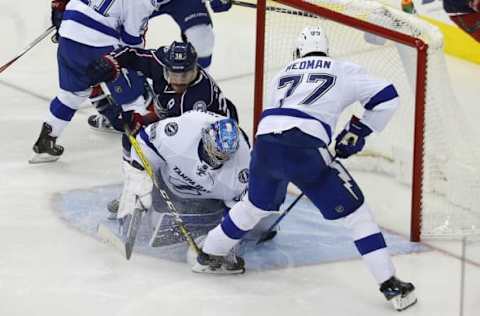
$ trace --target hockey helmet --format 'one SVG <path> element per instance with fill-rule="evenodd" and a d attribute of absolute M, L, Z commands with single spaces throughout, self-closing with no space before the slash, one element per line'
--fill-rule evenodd
<path fill-rule="evenodd" d="M 297 39 L 296 44 L 293 55 L 294 59 L 303 57 L 309 53 L 318 52 L 328 55 L 329 48 L 329 44 L 328 39 L 322 27 L 318 26 L 309 26 L 302 31 Z"/>
<path fill-rule="evenodd" d="M 217 121 L 202 129 L 202 140 L 205 151 L 206 152 L 213 167 L 218 167 L 224 162 L 230 159 L 232 156 L 239 149 L 239 130 L 236 122 L 230 118 L 226 118 Z"/>
<path fill-rule="evenodd" d="M 195 78 L 197 73 L 197 54 L 191 43 L 187 42 L 186 43 L 174 41 L 169 47 L 163 47 L 157 50 L 156 55 L 163 64 L 164 66 L 164 74 L 165 78 L 170 84 L 175 85 L 185 86 L 192 82 Z"/>

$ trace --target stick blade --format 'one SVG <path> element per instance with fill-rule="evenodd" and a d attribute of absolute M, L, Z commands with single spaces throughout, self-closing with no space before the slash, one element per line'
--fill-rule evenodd
<path fill-rule="evenodd" d="M 98 227 L 97 231 L 97 235 L 106 243 L 110 244 L 111 245 L 123 255 L 121 256 L 123 256 L 128 259 L 127 256 L 127 249 L 126 244 L 120 236 L 112 231 L 107 225 L 103 224 L 99 224 Z"/>
<path fill-rule="evenodd" d="M 256 244 L 258 244 L 257 245 L 267 241 L 271 240 L 277 235 L 277 231 L 275 230 L 271 231 L 268 231 L 262 234 L 260 238 L 258 240 Z"/>

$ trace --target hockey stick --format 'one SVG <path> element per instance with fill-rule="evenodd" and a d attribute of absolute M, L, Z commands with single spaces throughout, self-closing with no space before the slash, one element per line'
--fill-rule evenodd
<path fill-rule="evenodd" d="M 124 257 L 128 260 L 130 259 L 132 254 L 136 239 L 136 236 L 141 224 L 142 214 L 148 210 L 144 206 L 138 198 L 141 208 L 135 208 L 127 227 L 126 232 L 124 234 L 123 225 L 119 227 L 123 229 L 118 234 L 112 231 L 107 225 L 103 224 L 99 224 L 97 230 L 97 234 L 103 241 L 108 243 L 121 252 Z"/>
<path fill-rule="evenodd" d="M 0 67 L 0 73 L 1 73 L 5 70 L 35 46 L 51 33 L 54 29 L 55 31 L 55 26 L 52 25 L 47 29 L 39 36 L 35 39 L 25 48 L 16 56 L 11 60 L 5 64 Z"/>
<path fill-rule="evenodd" d="M 139 157 L 147 173 L 151 179 L 156 189 L 158 189 L 164 201 L 167 206 L 169 211 L 173 216 L 173 218 L 180 232 L 185 238 L 190 247 L 192 247 L 197 254 L 201 253 L 200 249 L 186 227 L 183 221 L 179 215 L 173 202 L 170 198 L 166 190 L 162 189 L 158 183 L 154 174 L 153 169 L 144 154 L 142 150 L 135 137 L 131 133 L 127 124 L 124 125 L 125 132 L 130 142 L 136 153 Z"/>
<path fill-rule="evenodd" d="M 266 10 L 269 11 L 293 15 L 303 16 L 307 17 L 318 18 L 318 16 L 303 11 L 297 10 L 293 10 L 279 7 L 271 6 L 266 6 Z M 257 8 L 257 4 L 248 2 L 233 0 L 232 0 L 232 4 L 238 6 L 246 7 L 255 9 Z"/>
<path fill-rule="evenodd" d="M 272 239 L 276 235 L 276 231 L 272 231 L 283 219 L 298 202 L 304 195 L 303 191 L 288 207 L 277 219 L 264 233 L 262 233 L 257 242 L 257 245 L 261 243 Z"/>

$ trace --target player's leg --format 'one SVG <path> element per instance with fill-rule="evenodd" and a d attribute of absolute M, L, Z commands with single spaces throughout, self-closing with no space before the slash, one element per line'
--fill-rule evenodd
<path fill-rule="evenodd" d="M 253 229 L 256 224 L 263 218 L 271 214 L 271 211 L 278 210 L 285 198 L 288 181 L 279 177 L 275 174 L 275 170 L 279 170 L 282 163 L 280 157 L 286 153 L 280 149 L 279 145 L 263 141 L 259 136 L 252 152 L 252 158 L 250 163 L 249 188 L 248 196 L 245 196 L 243 200 L 234 205 L 219 225 L 209 232 L 203 246 L 204 255 L 198 256 L 196 264 L 191 268 L 195 272 L 218 273 L 242 273 L 244 269 L 242 264 L 223 265 L 223 264 L 218 265 L 218 260 L 224 258 L 228 253 L 241 239 L 246 233 Z"/>
<path fill-rule="evenodd" d="M 194 47 L 198 55 L 198 64 L 200 64 L 207 72 L 212 60 L 212 55 L 215 39 L 210 15 L 204 1 L 200 0 L 179 0 L 177 1 L 173 1 L 166 5 L 164 11 L 173 18 L 180 28 L 183 40 L 189 41 Z"/>
<path fill-rule="evenodd" d="M 30 161 L 31 163 L 48 162 L 57 160 L 63 154 L 63 147 L 56 144 L 57 137 L 61 135 L 64 129 L 69 123 L 80 106 L 88 97 L 90 93 L 90 82 L 84 71 L 89 63 L 103 54 L 111 50 L 111 47 L 102 47 L 98 48 L 88 46 L 72 41 L 68 39 L 60 38 L 58 46 L 57 57 L 59 76 L 60 93 L 51 101 L 49 115 L 42 125 L 42 127 L 39 137 L 33 147 L 35 155 Z"/>
<path fill-rule="evenodd" d="M 414 286 L 410 283 L 402 282 L 395 278 L 395 270 L 383 235 L 375 221 L 360 189 L 352 177 L 339 161 L 335 160 L 331 162 L 325 148 L 318 152 L 323 153 L 322 157 L 328 167 L 324 173 L 320 174 L 314 180 L 301 178 L 293 181 L 317 207 L 326 219 L 339 221 L 350 230 L 356 247 L 365 263 L 379 285 L 380 289 L 387 299 L 391 301 L 396 309 L 401 310 L 415 303 Z"/>
<path fill-rule="evenodd" d="M 119 132 L 123 132 L 123 126 L 124 120 L 122 120 L 121 113 L 134 111 L 141 114 L 144 114 L 148 105 L 145 97 L 148 93 L 146 88 L 147 82 L 144 76 L 140 75 L 134 71 L 128 71 L 124 70 L 119 78 L 114 81 L 107 83 L 108 91 L 104 91 L 98 86 L 95 87 L 90 99 L 99 113 L 92 115 L 88 118 L 88 124 L 97 131 Z"/>

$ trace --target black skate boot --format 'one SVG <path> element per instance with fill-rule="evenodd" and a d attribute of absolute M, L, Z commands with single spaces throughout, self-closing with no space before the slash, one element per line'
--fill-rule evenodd
<path fill-rule="evenodd" d="M 101 114 L 95 114 L 88 117 L 88 124 L 94 129 L 98 131 L 108 132 L 115 133 L 120 133 L 120 132 L 114 129 L 108 118 Z"/>
<path fill-rule="evenodd" d="M 394 275 L 391 278 L 381 284 L 380 290 L 384 295 L 387 300 L 391 302 L 393 306 L 397 311 L 401 311 L 413 305 L 417 302 L 417 299 L 414 292 L 415 288 L 413 284 L 408 282 L 404 282 L 398 279 Z"/>
<path fill-rule="evenodd" d="M 241 257 L 237 256 L 225 256 L 227 257 L 210 255 L 203 252 L 197 256 L 196 261 L 192 268 L 193 272 L 201 273 L 222 274 L 240 274 L 245 272 L 245 262 Z"/>
<path fill-rule="evenodd" d="M 64 150 L 63 146 L 56 144 L 56 137 L 50 136 L 50 134 L 52 131 L 52 127 L 48 123 L 44 122 L 39 136 L 33 147 L 35 154 L 28 162 L 32 164 L 38 163 L 53 162 L 59 159 L 62 154 Z"/>

